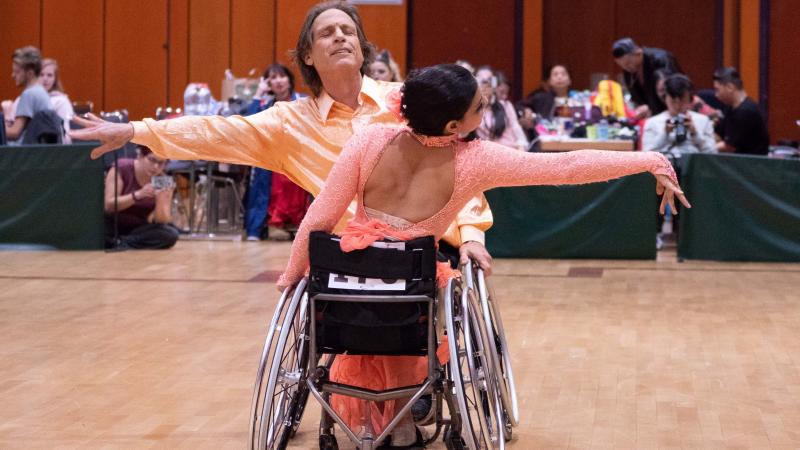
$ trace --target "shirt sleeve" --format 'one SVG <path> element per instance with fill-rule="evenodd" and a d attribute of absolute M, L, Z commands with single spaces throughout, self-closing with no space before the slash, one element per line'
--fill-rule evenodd
<path fill-rule="evenodd" d="M 26 89 L 19 97 L 19 101 L 16 107 L 15 117 L 25 117 L 29 119 L 33 117 L 34 113 L 34 103 L 35 99 L 30 89 Z"/>
<path fill-rule="evenodd" d="M 248 117 L 236 116 L 225 117 L 217 116 L 189 116 L 168 120 L 157 121 L 150 119 L 133 122 L 134 132 L 133 142 L 149 147 L 156 154 L 164 158 L 184 160 L 209 160 L 262 167 L 269 170 L 281 170 L 286 153 L 279 150 L 286 141 L 282 118 L 289 112 L 284 104 L 275 106 L 259 113 Z"/>
<path fill-rule="evenodd" d="M 352 200 L 356 197 L 357 193 L 360 170 L 360 159 L 363 147 L 370 141 L 369 127 L 362 133 L 356 135 L 346 143 L 338 159 L 330 173 L 323 188 L 309 208 L 299 228 L 292 245 L 289 261 L 286 270 L 278 279 L 278 285 L 290 285 L 299 281 L 307 271 L 309 264 L 309 236 L 312 231 L 320 231 L 331 232 L 344 214 Z"/>
<path fill-rule="evenodd" d="M 714 136 L 714 129 L 712 121 L 707 118 L 702 118 L 699 122 L 697 129 L 697 134 L 694 138 L 696 146 L 701 153 L 717 153 L 716 142 Z"/>
<path fill-rule="evenodd" d="M 642 149 L 648 151 L 661 151 L 665 150 L 669 143 L 668 136 L 665 128 L 666 124 L 660 120 L 658 116 L 654 116 L 653 118 L 646 120 L 643 133 L 642 142 Z"/>
<path fill-rule="evenodd" d="M 453 246 L 458 247 L 465 242 L 472 241 L 485 245 L 485 231 L 489 229 L 493 223 L 493 216 L 488 203 L 484 195 L 482 194 L 470 199 L 466 205 L 460 210 L 456 219 L 448 228 L 441 238 Z"/>
<path fill-rule="evenodd" d="M 671 164 L 660 152 L 638 152 L 582 150 L 560 153 L 538 153 L 518 152 L 490 142 L 483 142 L 478 155 L 470 155 L 470 159 L 473 163 L 471 170 L 477 174 L 477 185 L 483 191 L 496 187 L 511 186 L 584 184 L 603 181 L 643 172 L 650 172 L 656 175 L 668 175 L 677 185 L 677 178 Z"/>
<path fill-rule="evenodd" d="M 516 111 L 512 103 L 508 101 L 502 102 L 506 112 L 507 120 L 511 127 L 514 137 L 516 145 L 519 147 L 527 148 L 528 144 L 527 138 L 518 121 Z"/>

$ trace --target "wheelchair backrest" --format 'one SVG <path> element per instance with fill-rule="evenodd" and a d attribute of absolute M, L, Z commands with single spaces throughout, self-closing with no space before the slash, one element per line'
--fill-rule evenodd
<path fill-rule="evenodd" d="M 436 289 L 436 246 L 432 236 L 406 241 L 379 241 L 362 250 L 347 252 L 341 250 L 339 236 L 314 231 L 309 238 L 310 268 L 308 291 L 314 314 L 313 320 L 317 351 L 321 353 L 335 353 L 389 355 L 427 355 L 429 329 Z"/>

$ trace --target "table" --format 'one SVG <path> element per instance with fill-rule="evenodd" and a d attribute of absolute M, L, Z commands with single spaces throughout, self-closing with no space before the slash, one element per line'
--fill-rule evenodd
<path fill-rule="evenodd" d="M 6 244 L 14 247 L 80 250 L 96 250 L 104 248 L 104 168 L 102 160 L 90 160 L 89 153 L 97 143 L 83 144 L 0 147 L 0 246 Z"/>
<path fill-rule="evenodd" d="M 679 258 L 732 261 L 800 262 L 800 160 L 777 159 L 761 156 L 726 154 L 691 154 L 684 157 L 681 185 L 694 208 L 681 211 L 678 250 Z"/>
<path fill-rule="evenodd" d="M 635 142 L 631 140 L 622 140 L 618 139 L 610 140 L 594 140 L 582 138 L 564 138 L 566 139 L 552 140 L 544 139 L 540 141 L 540 151 L 551 152 L 570 151 L 584 149 L 611 150 L 616 151 L 633 151 L 635 148 Z"/>
<path fill-rule="evenodd" d="M 654 178 L 646 173 L 626 177 L 608 182 L 566 186 L 541 186 L 498 188 L 485 193 L 494 217 L 494 224 L 486 233 L 487 248 L 493 256 L 515 258 L 584 258 L 607 259 L 654 259 L 656 255 L 656 203 Z"/>

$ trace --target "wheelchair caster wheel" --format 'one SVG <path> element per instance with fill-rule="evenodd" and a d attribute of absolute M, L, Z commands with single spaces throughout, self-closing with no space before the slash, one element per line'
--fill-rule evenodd
<path fill-rule="evenodd" d="M 319 436 L 319 446 L 320 450 L 338 450 L 338 444 L 336 439 L 334 435 L 330 434 L 323 434 Z"/>

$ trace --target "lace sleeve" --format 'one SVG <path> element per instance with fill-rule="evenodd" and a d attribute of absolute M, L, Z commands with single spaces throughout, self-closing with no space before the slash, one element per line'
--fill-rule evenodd
<path fill-rule="evenodd" d="M 339 220 L 346 211 L 348 206 L 357 194 L 362 150 L 370 142 L 368 130 L 352 137 L 345 145 L 337 161 L 333 167 L 320 193 L 314 200 L 300 225 L 291 249 L 289 261 L 285 271 L 278 280 L 279 285 L 287 286 L 296 283 L 304 276 L 309 264 L 308 246 L 310 231 L 332 231 Z"/>
<path fill-rule="evenodd" d="M 473 173 L 479 178 L 475 180 L 482 190 L 505 186 L 584 184 L 609 180 L 642 172 L 649 172 L 655 175 L 666 175 L 677 185 L 677 178 L 671 164 L 662 154 L 655 152 L 635 152 L 588 150 L 582 150 L 560 153 L 527 153 L 516 151 L 488 142 L 479 142 L 478 155 L 470 155 L 468 165 Z"/>

